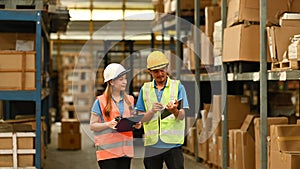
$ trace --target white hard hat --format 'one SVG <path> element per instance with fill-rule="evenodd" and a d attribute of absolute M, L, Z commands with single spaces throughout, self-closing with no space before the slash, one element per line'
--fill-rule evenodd
<path fill-rule="evenodd" d="M 114 79 L 123 75 L 129 71 L 131 70 L 127 70 L 120 64 L 116 63 L 112 63 L 108 65 L 104 70 L 103 74 L 104 78 L 104 82 L 106 82 L 110 80 Z"/>

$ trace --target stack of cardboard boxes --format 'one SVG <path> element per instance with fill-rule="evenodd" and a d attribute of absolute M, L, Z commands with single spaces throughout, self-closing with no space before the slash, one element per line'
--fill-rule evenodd
<path fill-rule="evenodd" d="M 76 119 L 62 119 L 61 122 L 61 131 L 62 132 L 58 133 L 58 149 L 63 150 L 80 150 L 81 148 L 81 139 L 80 126 L 80 122 Z"/>
<path fill-rule="evenodd" d="M 36 122 L 34 118 L 26 118 L 22 119 L 10 120 L 3 121 L 0 125 L 0 153 L 1 151 L 0 160 L 0 168 L 26 168 L 26 167 L 30 168 L 35 166 L 36 148 L 36 131 L 35 133 L 36 127 Z M 42 117 L 41 131 L 40 150 L 41 150 L 40 159 L 41 166 L 43 167 L 45 163 L 46 152 L 47 138 L 45 133 L 49 132 L 46 127 L 46 123 Z"/>
<path fill-rule="evenodd" d="M 260 36 L 260 28 L 259 24 L 260 20 L 260 14 L 259 16 L 260 7 L 259 0 L 228 0 L 227 26 L 224 30 L 224 39 L 223 62 L 247 61 L 248 62 L 260 62 L 260 46 L 259 42 Z M 270 26 L 268 29 L 269 38 L 268 36 L 270 52 L 268 49 L 267 52 L 267 62 L 278 61 L 282 61 L 283 55 L 287 48 L 289 42 L 289 38 L 300 30 L 295 27 L 278 27 L 279 21 L 279 17 L 283 15 L 284 12 L 300 12 L 300 2 L 297 1 L 281 0 L 272 1 L 268 0 L 267 3 L 267 25 Z"/>
<path fill-rule="evenodd" d="M 206 162 L 218 167 L 221 167 L 222 160 L 221 155 L 222 145 L 222 128 L 221 130 L 222 125 L 221 114 L 223 112 L 223 108 L 221 106 L 221 95 L 213 95 L 213 102 L 211 106 L 211 111 L 210 108 L 203 111 L 202 118 L 197 120 L 197 129 L 198 151 L 198 157 L 202 158 Z M 250 114 L 250 102 L 248 97 L 236 95 L 228 95 L 227 102 L 228 100 L 228 127 L 229 131 L 232 129 L 240 129 L 247 115 Z M 244 131 L 246 132 L 248 128 L 244 127 Z"/>
<path fill-rule="evenodd" d="M 299 37 L 298 37 L 300 33 L 300 13 L 284 13 L 280 18 L 279 27 L 278 25 L 274 26 L 271 26 L 267 28 L 268 39 L 269 45 L 269 49 L 271 53 L 272 63 L 272 70 L 277 71 L 277 70 L 298 69 L 300 68 L 299 63 L 300 58 L 298 46 L 299 46 Z"/>
<path fill-rule="evenodd" d="M 281 124 L 283 125 L 273 125 L 270 127 L 269 158 L 269 169 L 283 169 L 281 168 L 290 169 L 295 169 L 299 168 L 300 162 L 300 152 L 299 135 L 300 125 L 298 124 L 291 125 L 285 124 Z"/>
<path fill-rule="evenodd" d="M 220 20 L 221 18 L 221 10 L 220 6 L 214 5 L 210 6 L 205 6 L 204 11 L 205 25 L 200 25 L 200 28 L 191 27 L 191 36 L 189 37 L 185 47 L 187 49 L 183 51 L 184 55 L 183 62 L 187 64 L 185 64 L 187 69 L 191 70 L 195 70 L 195 56 L 199 57 L 200 59 L 200 66 L 205 67 L 209 72 L 209 66 L 213 66 L 214 64 L 214 43 L 213 39 L 214 29 L 214 24 L 215 22 Z M 195 42 L 200 39 L 200 53 L 195 53 L 196 49 Z M 196 31 L 198 31 L 199 37 L 196 37 Z"/>
<path fill-rule="evenodd" d="M 35 85 L 35 75 L 36 70 L 35 65 L 36 61 L 35 42 L 35 34 L 31 33 L 0 33 L 0 43 L 2 44 L 0 48 L 0 57 L 1 63 L 0 78 L 2 79 L 0 83 L 0 90 L 35 90 L 36 86 Z"/>
<path fill-rule="evenodd" d="M 250 113 L 248 108 L 237 101 L 242 98 L 239 96 L 235 96 L 228 100 L 228 120 L 228 160 L 229 168 L 234 169 L 260 169 L 261 167 L 260 159 L 261 147 L 261 142 L 260 121 L 259 114 L 254 114 Z M 290 124 L 288 117 L 268 117 L 267 120 L 268 124 L 267 125 L 268 131 L 267 135 L 268 145 L 267 151 L 268 167 L 270 169 L 296 169 L 299 165 L 298 161 L 300 152 L 299 141 L 299 134 L 300 124 Z M 217 167 L 222 167 L 222 138 L 225 137 L 221 135 L 221 123 L 220 118 L 217 117 L 218 112 L 214 105 L 212 105 L 212 114 L 210 115 L 206 113 L 202 114 L 202 118 L 197 120 L 196 131 L 197 129 L 198 152 L 197 157 L 202 158 L 205 162 Z M 218 104 L 217 100 L 218 96 L 216 96 L 214 100 L 214 104 Z M 241 117 L 234 120 L 232 117 Z"/>
<path fill-rule="evenodd" d="M 87 54 L 67 53 L 62 55 L 62 74 L 60 74 L 60 94 L 61 114 L 62 118 L 77 118 L 81 121 L 89 121 L 90 114 L 90 110 L 92 106 L 95 96 L 94 88 L 95 84 L 95 73 L 93 68 L 93 64 L 91 56 Z"/>

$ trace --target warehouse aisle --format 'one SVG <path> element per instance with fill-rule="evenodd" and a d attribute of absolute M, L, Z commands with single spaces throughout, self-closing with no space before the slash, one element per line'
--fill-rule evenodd
<path fill-rule="evenodd" d="M 56 123 L 52 125 L 51 143 L 47 146 L 47 152 L 45 162 L 44 169 L 97 169 L 98 167 L 94 153 L 94 149 L 92 140 L 89 137 L 84 131 L 88 129 L 88 125 L 81 125 L 82 142 L 82 146 L 81 150 L 67 151 L 57 150 L 57 146 L 58 134 L 60 131 L 60 123 Z M 191 156 L 185 155 L 185 169 L 209 169 L 200 163 L 195 161 Z M 143 169 L 143 163 L 141 158 L 137 159 L 132 159 L 132 169 Z"/>

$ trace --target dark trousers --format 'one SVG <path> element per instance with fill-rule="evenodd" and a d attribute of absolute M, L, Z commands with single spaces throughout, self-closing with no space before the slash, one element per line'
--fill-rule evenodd
<path fill-rule="evenodd" d="M 98 161 L 98 166 L 99 164 L 100 169 L 130 169 L 131 159 L 132 158 L 125 157 L 121 157 L 119 158 L 115 158 L 111 159 L 103 160 Z"/>
<path fill-rule="evenodd" d="M 184 159 L 181 147 L 178 147 L 170 149 L 162 149 L 150 147 L 146 147 L 145 151 L 145 155 L 144 162 L 145 169 L 162 169 L 163 167 L 163 162 L 165 162 L 168 169 L 184 169 Z"/>

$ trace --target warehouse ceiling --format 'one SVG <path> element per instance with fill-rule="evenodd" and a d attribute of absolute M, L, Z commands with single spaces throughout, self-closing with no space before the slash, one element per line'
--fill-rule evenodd
<path fill-rule="evenodd" d="M 91 5 L 91 1 L 93 4 L 94 8 L 99 8 L 106 9 L 113 8 L 115 9 L 120 8 L 118 9 L 122 8 L 122 4 L 123 4 L 122 0 L 60 0 L 61 5 L 65 5 L 72 8 L 89 8 Z M 131 8 L 142 9 L 152 9 L 152 0 L 125 0 L 125 5 L 127 8 L 127 9 Z"/>
<path fill-rule="evenodd" d="M 61 6 L 67 7 L 69 11 L 71 17 L 66 32 L 62 32 L 58 34 L 51 34 L 51 39 L 77 39 L 81 40 L 96 39 L 121 39 L 125 37 L 129 37 L 135 39 L 150 39 L 151 25 L 153 17 L 154 17 L 152 0 L 126 0 L 123 2 L 121 0 L 61 0 L 60 1 Z M 123 4 L 124 2 L 124 10 L 123 12 Z"/>

